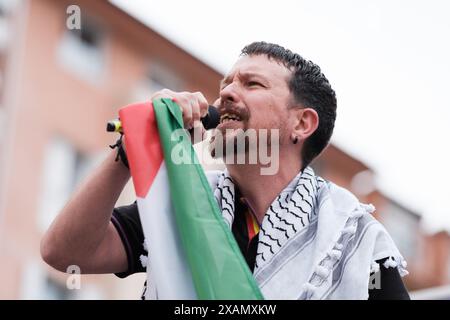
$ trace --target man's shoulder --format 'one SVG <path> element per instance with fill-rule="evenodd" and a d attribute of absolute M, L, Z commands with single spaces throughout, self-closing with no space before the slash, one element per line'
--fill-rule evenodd
<path fill-rule="evenodd" d="M 362 232 L 366 233 L 370 229 L 370 233 L 374 233 L 378 235 L 383 234 L 389 235 L 388 234 L 382 223 L 376 219 L 373 215 L 376 209 L 372 204 L 367 204 L 361 203 L 357 197 L 349 190 L 330 181 L 325 181 L 325 188 L 321 188 L 320 192 L 322 192 L 320 198 L 327 200 L 332 202 L 335 212 L 348 215 L 349 218 L 355 219 L 358 227 L 356 232 Z"/>

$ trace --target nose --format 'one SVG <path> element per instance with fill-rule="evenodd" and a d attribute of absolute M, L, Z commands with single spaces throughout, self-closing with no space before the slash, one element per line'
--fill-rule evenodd
<path fill-rule="evenodd" d="M 225 102 L 231 103 L 235 103 L 239 102 L 240 92 L 239 94 L 238 84 L 234 81 L 233 81 L 220 90 L 220 98 L 223 104 Z"/>

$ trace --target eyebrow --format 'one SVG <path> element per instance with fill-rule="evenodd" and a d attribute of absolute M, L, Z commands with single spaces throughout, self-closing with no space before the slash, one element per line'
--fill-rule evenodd
<path fill-rule="evenodd" d="M 249 78 L 253 76 L 255 76 L 267 82 L 268 80 L 262 75 L 257 73 L 251 72 L 238 72 L 238 75 L 241 77 L 245 78 Z M 220 81 L 220 88 L 221 88 L 225 87 L 223 86 L 230 83 L 231 82 L 232 74 L 228 75 Z"/>
<path fill-rule="evenodd" d="M 220 82 L 220 88 L 224 88 L 223 87 L 230 82 L 230 77 L 232 76 L 228 75 L 227 77 L 223 78 Z"/>

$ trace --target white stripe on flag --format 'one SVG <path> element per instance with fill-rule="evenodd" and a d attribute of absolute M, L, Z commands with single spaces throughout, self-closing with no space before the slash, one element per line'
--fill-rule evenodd
<path fill-rule="evenodd" d="M 156 294 L 158 299 L 190 300 L 197 298 L 189 267 L 187 263 L 175 222 L 173 208 L 171 204 L 170 193 L 167 171 L 164 161 L 163 161 L 146 197 L 137 199 L 138 208 L 147 246 L 149 251 L 148 264 L 152 266 L 147 268 L 148 276 L 147 280 L 155 283 L 147 283 L 147 290 L 146 295 L 152 295 L 151 289 L 156 286 L 157 290 Z"/>

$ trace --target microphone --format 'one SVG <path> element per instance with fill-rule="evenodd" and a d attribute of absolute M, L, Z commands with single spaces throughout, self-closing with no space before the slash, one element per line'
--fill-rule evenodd
<path fill-rule="evenodd" d="M 215 128 L 219 125 L 220 121 L 220 115 L 216 107 L 209 105 L 208 108 L 208 112 L 206 116 L 200 119 L 205 129 L 207 130 Z M 108 132 L 118 132 L 122 133 L 122 127 L 121 123 L 119 119 L 115 119 L 115 120 L 108 121 L 106 128 L 107 133 Z"/>
<path fill-rule="evenodd" d="M 201 118 L 201 121 L 205 129 L 207 130 L 215 128 L 219 125 L 220 121 L 220 115 L 218 110 L 216 107 L 209 105 L 208 108 L 208 112 L 205 117 Z"/>

